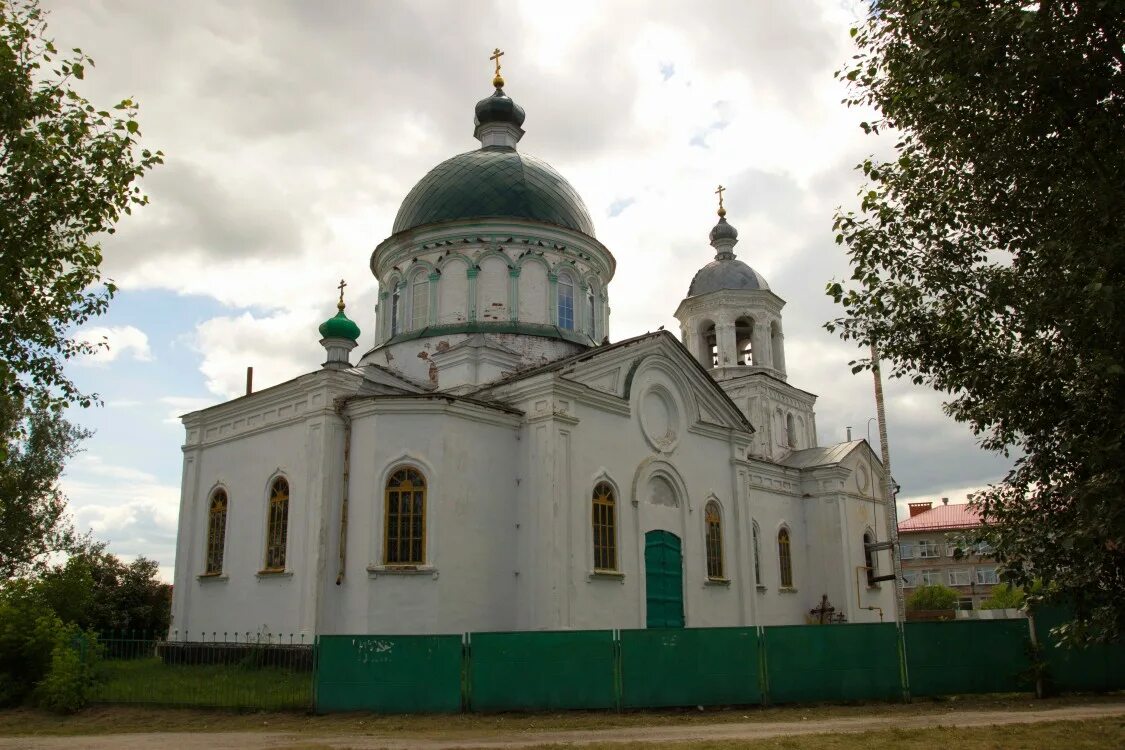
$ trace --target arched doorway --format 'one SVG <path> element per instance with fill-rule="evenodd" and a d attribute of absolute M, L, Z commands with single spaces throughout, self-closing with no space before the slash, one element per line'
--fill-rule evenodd
<path fill-rule="evenodd" d="M 646 628 L 684 627 L 682 554 L 680 537 L 667 531 L 655 530 L 645 533 L 645 544 L 646 608 L 647 612 Z"/>

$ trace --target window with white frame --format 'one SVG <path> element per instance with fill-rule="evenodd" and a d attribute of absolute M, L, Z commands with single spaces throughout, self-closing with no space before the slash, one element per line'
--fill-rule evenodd
<path fill-rule="evenodd" d="M 575 327 L 574 315 L 575 311 L 575 293 L 574 284 L 570 277 L 561 274 L 558 278 L 557 288 L 558 298 L 557 311 L 558 327 L 572 331 Z"/>
<path fill-rule="evenodd" d="M 905 588 L 912 588 L 918 586 L 919 574 L 917 570 L 904 570 L 902 574 L 903 586 Z"/>
<path fill-rule="evenodd" d="M 932 586 L 942 584 L 944 583 L 942 572 L 940 569 L 926 569 L 921 571 L 921 579 L 922 585 Z"/>
<path fill-rule="evenodd" d="M 971 577 L 969 569 L 955 569 L 948 571 L 948 581 L 950 586 L 968 586 L 971 582 Z"/>
<path fill-rule="evenodd" d="M 962 547 L 955 540 L 951 539 L 947 539 L 945 542 L 945 547 L 946 555 L 950 557 L 955 557 L 957 550 Z"/>
<path fill-rule="evenodd" d="M 978 567 L 975 572 L 977 584 L 989 585 L 999 583 L 998 573 L 996 567 Z"/>
<path fill-rule="evenodd" d="M 957 609 L 964 611 L 973 611 L 973 599 L 969 597 L 958 598 L 957 605 Z"/>
<path fill-rule="evenodd" d="M 912 542 L 900 542 L 899 547 L 900 559 L 904 560 L 913 559 L 915 558 L 915 544 Z"/>
<path fill-rule="evenodd" d="M 922 559 L 937 558 L 941 556 L 940 547 L 938 543 L 934 541 L 921 540 L 917 542 L 917 557 Z"/>

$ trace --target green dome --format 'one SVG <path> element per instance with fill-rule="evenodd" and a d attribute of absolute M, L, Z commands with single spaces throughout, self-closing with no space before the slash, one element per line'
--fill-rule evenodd
<path fill-rule="evenodd" d="M 570 184 L 546 162 L 505 147 L 491 146 L 456 156 L 438 165 L 417 183 L 402 203 L 393 226 L 393 234 L 428 224 L 464 219 L 491 218 L 520 218 L 552 224 L 595 237 L 594 226 L 582 199 Z"/>
<path fill-rule="evenodd" d="M 350 340 L 354 342 L 358 340 L 361 332 L 358 326 L 345 315 L 342 308 L 336 315 L 323 323 L 319 327 L 319 332 L 323 338 L 337 338 Z"/>

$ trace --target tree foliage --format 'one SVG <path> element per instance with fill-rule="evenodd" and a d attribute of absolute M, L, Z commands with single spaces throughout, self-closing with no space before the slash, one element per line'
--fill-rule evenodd
<path fill-rule="evenodd" d="M 918 586 L 911 594 L 906 601 L 906 608 L 913 611 L 922 610 L 920 611 L 949 610 L 954 609 L 958 598 L 957 592 L 946 586 L 938 584 Z"/>
<path fill-rule="evenodd" d="M 989 597 L 981 602 L 980 609 L 1017 609 L 1023 607 L 1025 600 L 1025 592 L 1021 587 L 1006 583 L 1001 583 L 994 586 Z"/>
<path fill-rule="evenodd" d="M 119 217 L 148 201 L 134 181 L 162 160 L 162 153 L 140 148 L 136 104 L 127 98 L 109 109 L 97 109 L 73 87 L 95 63 L 78 48 L 62 55 L 47 37 L 44 15 L 36 0 L 0 0 L 0 290 L 0 386 L 10 393 L 27 395 L 33 403 L 91 403 L 64 374 L 64 360 L 94 350 L 96 345 L 69 337 L 72 328 L 103 312 L 115 290 L 113 283 L 102 283 L 100 268 L 102 257 L 98 236 L 112 232 Z"/>
<path fill-rule="evenodd" d="M 162 637 L 166 635 L 170 624 L 171 587 L 157 579 L 158 569 L 157 562 L 142 556 L 127 564 L 99 546 L 81 553 L 73 555 L 64 564 L 55 566 L 41 575 L 34 585 L 44 601 L 65 623 L 73 623 L 82 629 L 102 634 L 124 631 L 146 632 Z"/>
<path fill-rule="evenodd" d="M 947 393 L 946 413 L 971 427 L 984 448 L 1018 456 L 1004 481 L 975 496 L 996 557 L 1019 586 L 1038 578 L 1075 610 L 1081 628 L 1070 634 L 1082 639 L 1117 639 L 1125 622 L 1125 275 L 1125 4 L 1115 0 L 927 0 L 881 0 L 854 33 L 859 53 L 839 76 L 850 82 L 847 103 L 878 112 L 863 130 L 895 139 L 893 156 L 860 164 L 866 181 L 859 211 L 836 214 L 837 242 L 845 246 L 853 269 L 849 281 L 829 283 L 828 292 L 844 309 L 828 328 L 862 345 L 877 344 L 892 373 Z M 856 371 L 872 363 L 857 359 Z"/>
<path fill-rule="evenodd" d="M 9 706 L 28 701 L 57 712 L 71 712 L 85 705 L 94 682 L 96 665 L 101 653 L 95 637 L 73 624 L 64 623 L 45 602 L 37 585 L 29 580 L 8 581 L 0 593 L 0 706 Z"/>
<path fill-rule="evenodd" d="M 66 511 L 66 498 L 57 485 L 65 461 L 75 453 L 79 442 L 87 433 L 67 422 L 59 413 L 44 406 L 31 410 L 25 409 L 21 396 L 0 391 L 0 576 L 6 579 L 44 569 L 52 553 L 77 551 L 89 543 L 87 538 L 76 535 Z"/>

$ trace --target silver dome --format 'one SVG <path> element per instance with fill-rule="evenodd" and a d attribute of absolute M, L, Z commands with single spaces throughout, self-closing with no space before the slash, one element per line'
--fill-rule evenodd
<path fill-rule="evenodd" d="M 740 260 L 732 257 L 712 261 L 700 269 L 693 278 L 688 291 L 688 297 L 723 290 L 769 290 L 768 284 L 762 276 Z"/>

